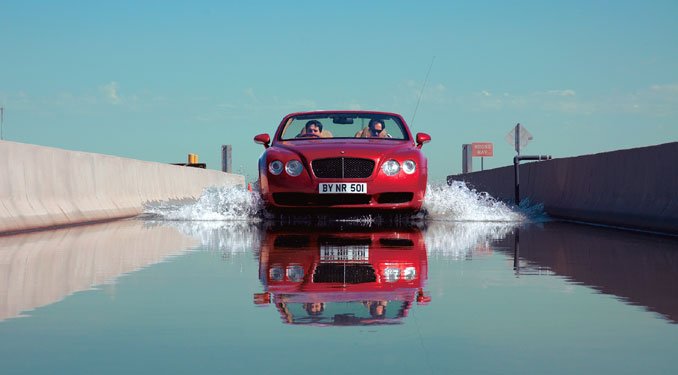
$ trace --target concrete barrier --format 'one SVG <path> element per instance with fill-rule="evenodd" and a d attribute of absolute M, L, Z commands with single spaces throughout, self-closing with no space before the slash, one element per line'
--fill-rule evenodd
<path fill-rule="evenodd" d="M 224 173 L 219 171 L 185 167 L 98 154 L 72 151 L 0 140 L 0 234 L 135 216 L 142 212 L 144 204 L 159 201 L 198 198 L 205 187 L 212 186 L 245 185 L 244 176 Z"/>
<path fill-rule="evenodd" d="M 623 227 L 678 234 L 678 141 L 661 145 L 522 164 L 520 168 L 520 193 L 522 199 L 529 198 L 532 203 L 543 203 L 546 212 L 553 217 Z M 514 194 L 513 166 L 477 172 L 448 176 L 448 182 L 452 180 L 464 181 L 477 190 L 484 191 L 501 200 L 512 201 Z"/>

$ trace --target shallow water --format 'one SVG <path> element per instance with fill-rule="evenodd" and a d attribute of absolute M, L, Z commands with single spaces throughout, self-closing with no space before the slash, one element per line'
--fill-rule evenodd
<path fill-rule="evenodd" d="M 510 207 L 486 194 L 469 188 L 462 182 L 454 181 L 451 185 L 445 184 L 434 184 L 428 185 L 423 209 L 427 214 L 428 221 L 499 222 L 509 222 L 536 221 L 543 219 L 542 207 L 538 205 L 534 206 L 525 205 L 519 208 Z M 147 205 L 144 217 L 154 219 L 177 221 L 239 221 L 258 222 L 263 220 L 263 203 L 257 191 L 250 192 L 241 187 L 212 187 L 204 190 L 202 196 L 194 202 L 163 202 Z M 353 218 L 358 221 L 378 221 L 379 217 L 367 216 Z"/>
<path fill-rule="evenodd" d="M 231 221 L 125 221 L 0 238 L 0 370 L 4 373 L 295 373 L 312 370 L 327 373 L 379 372 L 394 373 L 676 373 L 678 333 L 678 239 L 565 223 L 436 221 L 388 227 L 348 223 L 319 227 L 279 225 L 265 222 Z"/>

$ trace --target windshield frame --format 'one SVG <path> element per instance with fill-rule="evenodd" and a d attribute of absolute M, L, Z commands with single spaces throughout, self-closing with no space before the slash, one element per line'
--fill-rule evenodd
<path fill-rule="evenodd" d="M 311 112 L 301 112 L 289 114 L 283 118 L 275 134 L 274 143 L 281 142 L 310 141 L 323 140 L 325 141 L 338 139 L 341 140 L 353 139 L 358 140 L 362 139 L 367 140 L 382 140 L 403 142 L 412 141 L 412 136 L 408 127 L 404 119 L 397 113 L 368 111 L 315 111 Z M 403 138 L 384 138 L 372 137 L 368 138 L 352 137 L 311 138 L 287 138 L 283 139 L 282 136 L 294 120 L 331 120 L 336 117 L 360 118 L 371 119 L 379 119 L 383 120 L 387 118 L 395 122 L 402 132 Z"/>

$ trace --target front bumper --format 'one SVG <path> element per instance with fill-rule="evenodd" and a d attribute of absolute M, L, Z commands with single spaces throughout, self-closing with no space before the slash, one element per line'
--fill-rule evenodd
<path fill-rule="evenodd" d="M 262 197 L 268 208 L 280 209 L 297 208 L 332 209 L 353 209 L 415 211 L 420 210 L 423 204 L 426 187 L 426 176 L 418 173 L 412 175 L 386 176 L 381 174 L 373 178 L 367 179 L 319 179 L 304 175 L 293 177 L 284 175 L 270 176 L 262 180 L 261 192 Z M 367 194 L 319 194 L 319 183 L 345 183 L 347 182 L 358 182 L 367 184 Z"/>

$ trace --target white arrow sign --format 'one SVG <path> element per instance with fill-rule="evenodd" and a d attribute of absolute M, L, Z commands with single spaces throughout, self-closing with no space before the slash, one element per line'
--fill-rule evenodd
<path fill-rule="evenodd" d="M 518 154 L 520 154 L 520 150 L 528 144 L 533 138 L 531 134 L 521 124 L 517 124 L 507 135 L 505 138 L 508 144 L 513 146 Z"/>

